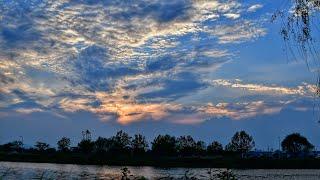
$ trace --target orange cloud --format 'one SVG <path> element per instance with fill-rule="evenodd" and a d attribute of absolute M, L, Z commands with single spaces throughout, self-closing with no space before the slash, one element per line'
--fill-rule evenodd
<path fill-rule="evenodd" d="M 94 93 L 96 100 L 102 103 L 98 107 L 94 107 L 89 104 L 94 100 L 81 98 L 77 99 L 63 99 L 60 103 L 60 107 L 66 111 L 70 112 L 74 112 L 83 110 L 95 113 L 104 120 L 109 120 L 108 116 L 115 115 L 118 123 L 123 124 L 128 124 L 139 121 L 148 119 L 153 120 L 158 120 L 162 119 L 166 117 L 171 113 L 167 112 L 170 110 L 172 111 L 180 109 L 180 105 L 174 105 L 163 103 L 139 103 L 135 102 L 132 98 L 123 98 L 127 95 L 122 93 L 123 91 L 118 91 L 112 94 L 101 92 Z"/>

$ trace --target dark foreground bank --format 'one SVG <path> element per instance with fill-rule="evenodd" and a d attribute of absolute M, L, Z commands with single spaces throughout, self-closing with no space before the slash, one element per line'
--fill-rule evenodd
<path fill-rule="evenodd" d="M 202 141 L 197 141 L 190 136 L 182 136 L 178 137 L 167 135 L 159 135 L 150 143 L 147 142 L 146 137 L 140 134 L 136 134 L 132 137 L 124 131 L 119 131 L 113 136 L 108 138 L 104 137 L 99 137 L 93 141 L 90 130 L 82 131 L 83 138 L 76 146 L 72 147 L 70 138 L 62 137 L 57 143 L 57 149 L 44 142 L 37 141 L 33 147 L 26 147 L 23 142 L 23 138 L 19 140 L 0 145 L 0 161 L 25 162 L 51 163 L 74 164 L 112 165 L 127 166 L 143 166 L 166 167 L 195 167 L 245 169 L 320 169 L 320 151 L 314 151 L 314 146 L 304 137 L 296 133 L 288 135 L 281 143 L 282 150 L 272 151 L 259 151 L 254 149 L 255 143 L 252 136 L 243 131 L 236 132 L 224 149 L 221 143 L 214 141 L 208 145 Z"/>
<path fill-rule="evenodd" d="M 120 156 L 116 157 L 112 156 L 96 155 L 91 155 L 83 156 L 82 154 L 64 153 L 38 154 L 30 153 L 0 153 L 0 161 L 21 162 L 53 163 L 70 164 L 104 165 L 127 166 L 143 166 L 166 167 L 182 167 L 205 168 L 219 168 L 242 169 L 320 169 L 320 160 L 311 158 L 307 159 L 291 158 L 293 159 L 277 159 L 255 158 L 242 158 L 234 156 L 224 157 L 154 157 L 148 156 L 138 157 Z"/>

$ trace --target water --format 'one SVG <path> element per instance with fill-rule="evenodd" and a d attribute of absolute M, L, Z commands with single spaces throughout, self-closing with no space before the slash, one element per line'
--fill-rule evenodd
<path fill-rule="evenodd" d="M 106 179 L 121 179 L 121 167 L 115 166 L 105 166 L 83 165 L 61 164 L 35 163 L 0 162 L 0 179 L 6 180 L 33 179 Z M 284 170 L 286 169 L 272 170 L 259 169 L 257 170 L 232 170 L 232 172 L 238 179 L 251 180 L 267 179 L 278 180 L 316 180 L 320 179 L 320 170 Z M 204 168 L 161 168 L 149 167 L 143 166 L 145 167 L 127 167 L 130 171 L 131 178 L 136 177 L 143 176 L 149 179 L 157 179 L 161 178 L 166 179 L 169 177 L 173 179 L 184 179 L 186 172 L 188 177 L 195 177 L 199 179 L 209 179 L 209 173 L 210 169 Z M 225 170 L 223 169 L 211 169 L 211 172 L 217 173 Z"/>

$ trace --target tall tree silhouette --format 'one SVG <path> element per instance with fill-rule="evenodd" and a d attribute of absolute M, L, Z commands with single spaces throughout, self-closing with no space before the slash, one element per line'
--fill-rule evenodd
<path fill-rule="evenodd" d="M 107 138 L 99 137 L 98 138 L 94 143 L 94 147 L 96 152 L 99 153 L 105 153 L 109 151 L 113 144 L 113 142 L 111 138 Z"/>
<path fill-rule="evenodd" d="M 208 145 L 207 150 L 208 153 L 211 154 L 221 153 L 223 151 L 223 147 L 222 144 L 217 141 L 213 141 L 212 143 Z"/>
<path fill-rule="evenodd" d="M 86 140 L 91 140 L 91 132 L 88 130 L 84 130 L 86 131 L 82 131 L 82 134 L 83 138 L 81 139 Z"/>
<path fill-rule="evenodd" d="M 94 142 L 92 142 L 91 137 L 91 132 L 88 130 L 84 130 L 86 131 L 82 131 L 82 133 L 83 139 L 78 143 L 78 147 L 81 152 L 86 153 L 91 153 L 93 151 L 94 147 Z"/>
<path fill-rule="evenodd" d="M 156 154 L 163 155 L 172 155 L 176 154 L 177 150 L 176 149 L 176 138 L 174 136 L 166 135 L 158 135 L 154 140 L 152 143 L 152 152 Z"/>
<path fill-rule="evenodd" d="M 241 132 L 236 132 L 234 136 L 232 138 L 230 143 L 226 146 L 226 150 L 228 151 L 243 152 L 241 153 L 247 152 L 253 149 L 255 145 L 255 143 L 252 136 L 251 136 L 244 131 L 239 131 Z"/>
<path fill-rule="evenodd" d="M 186 155 L 191 155 L 195 153 L 196 153 L 197 147 L 197 145 L 194 139 L 190 136 L 180 136 L 177 140 L 176 146 L 177 148 L 178 153 L 185 156 Z"/>
<path fill-rule="evenodd" d="M 131 147 L 131 141 L 132 137 L 131 137 L 125 132 L 121 130 L 116 133 L 116 135 L 111 138 L 113 142 L 113 144 L 111 150 L 111 151 L 116 153 L 125 152 L 129 152 Z"/>
<path fill-rule="evenodd" d="M 207 147 L 205 142 L 203 141 L 197 141 L 196 143 L 195 154 L 200 155 L 204 155 L 206 153 L 206 149 Z"/>
<path fill-rule="evenodd" d="M 132 148 L 133 152 L 138 154 L 145 153 L 148 149 L 149 146 L 147 141 L 145 137 L 146 136 L 144 136 L 140 134 L 135 134 L 133 139 L 132 142 Z"/>
<path fill-rule="evenodd" d="M 71 139 L 70 141 L 70 139 L 66 137 L 62 137 L 57 143 L 58 147 L 58 150 L 64 152 L 66 152 L 70 150 Z"/>

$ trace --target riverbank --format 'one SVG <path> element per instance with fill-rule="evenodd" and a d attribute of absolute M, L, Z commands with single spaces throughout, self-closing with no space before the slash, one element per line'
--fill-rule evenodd
<path fill-rule="evenodd" d="M 320 169 L 320 159 L 274 159 L 258 158 L 244 159 L 234 156 L 225 157 L 221 156 L 195 157 L 164 157 L 142 156 L 115 156 L 93 155 L 88 155 L 84 156 L 83 154 L 65 153 L 42 154 L 24 153 L 0 153 L 0 161 L 19 162 L 51 163 L 68 164 L 95 165 L 131 166 L 142 166 L 165 167 L 174 167 L 197 168 L 218 168 L 241 169 Z"/>

